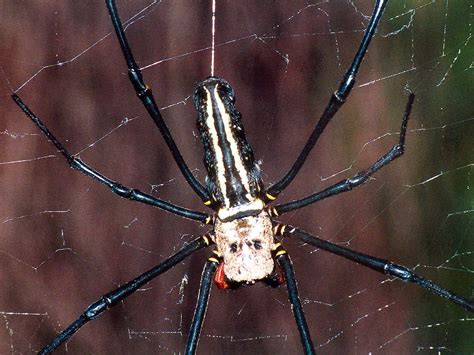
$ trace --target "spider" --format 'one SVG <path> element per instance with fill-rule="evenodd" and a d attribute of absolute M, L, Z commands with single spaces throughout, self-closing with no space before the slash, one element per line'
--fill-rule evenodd
<path fill-rule="evenodd" d="M 198 113 L 198 126 L 205 154 L 204 163 L 208 174 L 205 187 L 196 179 L 185 162 L 163 119 L 150 89 L 144 82 L 140 70 L 133 57 L 114 0 L 105 0 L 128 68 L 129 76 L 137 95 L 158 127 L 178 166 L 188 183 L 205 205 L 213 210 L 212 214 L 205 213 L 188 209 L 125 186 L 105 176 L 71 154 L 46 126 L 23 102 L 16 93 L 11 96 L 21 109 L 55 146 L 73 168 L 105 185 L 113 192 L 121 197 L 157 207 L 174 214 L 212 226 L 210 231 L 189 243 L 176 253 L 161 263 L 92 303 L 82 314 L 39 352 L 43 354 L 52 352 L 88 322 L 127 297 L 159 275 L 165 272 L 199 249 L 215 245 L 212 256 L 207 259 L 202 275 L 197 303 L 185 350 L 187 354 L 195 353 L 213 279 L 218 288 L 231 288 L 262 281 L 274 287 L 285 283 L 305 354 L 313 354 L 315 347 L 312 341 L 299 297 L 291 261 L 286 251 L 276 237 L 294 238 L 377 271 L 420 286 L 470 311 L 474 311 L 474 303 L 416 274 L 406 267 L 325 241 L 293 226 L 279 223 L 277 217 L 287 212 L 295 210 L 340 193 L 346 192 L 363 184 L 377 171 L 404 153 L 407 125 L 415 95 L 410 93 L 401 124 L 399 142 L 369 167 L 316 193 L 287 203 L 274 204 L 279 195 L 295 178 L 324 130 L 348 97 L 354 84 L 360 66 L 388 0 L 377 0 L 370 20 L 360 45 L 349 68 L 343 78 L 337 91 L 333 93 L 314 129 L 295 162 L 282 178 L 267 188 L 263 184 L 259 167 L 254 158 L 252 149 L 246 140 L 240 116 L 235 106 L 235 97 L 232 87 L 224 80 L 213 75 L 198 84 L 192 98 Z"/>

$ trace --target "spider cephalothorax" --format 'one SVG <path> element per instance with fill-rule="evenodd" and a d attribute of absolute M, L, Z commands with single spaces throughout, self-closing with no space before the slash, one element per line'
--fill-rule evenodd
<path fill-rule="evenodd" d="M 271 219 L 266 211 L 262 211 L 259 215 L 239 218 L 227 222 L 223 222 L 217 219 L 215 223 L 214 234 L 214 241 L 216 244 L 218 255 L 222 257 L 225 276 L 231 281 L 249 283 L 266 278 L 271 274 L 274 269 L 274 262 L 272 256 L 272 251 L 274 248 L 274 240 Z"/>

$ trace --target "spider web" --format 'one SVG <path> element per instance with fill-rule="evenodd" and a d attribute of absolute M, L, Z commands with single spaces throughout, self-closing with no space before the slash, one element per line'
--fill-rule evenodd
<path fill-rule="evenodd" d="M 34 3 L 9 0 L 2 3 L 0 58 L 1 77 L 0 180 L 2 202 L 0 212 L 0 317 L 0 353 L 27 353 L 36 352 L 103 294 L 157 264 L 207 228 L 156 209 L 121 199 L 94 181 L 74 172 L 8 97 L 15 90 L 72 152 L 107 176 L 188 208 L 206 210 L 181 176 L 153 122 L 134 95 L 103 1 L 60 2 L 51 0 Z M 473 6 L 469 0 L 408 0 L 390 2 L 366 57 L 349 100 L 328 127 L 300 174 L 279 199 L 285 202 L 321 189 L 368 166 L 395 145 L 408 91 L 415 92 L 416 98 L 407 136 L 406 154 L 376 174 L 367 185 L 284 216 L 280 219 L 333 242 L 414 268 L 416 272 L 466 297 L 474 297 L 474 177 L 473 42 L 472 38 Z M 261 1 L 217 2 L 216 73 L 233 84 L 248 137 L 262 166 L 265 183 L 275 182 L 292 163 L 351 60 L 370 16 L 373 1 Z M 292 240 L 284 242 L 295 267 L 301 297 L 313 338 L 320 353 L 474 352 L 474 315 L 413 285 L 408 285 Z M 195 84 L 210 74 L 211 1 L 118 1 L 122 19 L 128 19 L 127 36 L 183 155 L 195 174 L 203 181 L 202 151 L 195 126 L 195 114 L 190 97 Z M 184 348 L 207 251 L 198 252 L 80 330 L 60 351 L 79 353 L 180 353 Z M 228 292 L 213 289 L 198 349 L 199 353 L 300 353 L 301 345 L 285 290 L 255 285 Z"/>

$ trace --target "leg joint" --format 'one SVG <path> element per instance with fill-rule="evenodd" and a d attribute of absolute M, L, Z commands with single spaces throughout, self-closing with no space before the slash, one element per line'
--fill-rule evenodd
<path fill-rule="evenodd" d="M 144 82 L 141 73 L 140 69 L 136 68 L 130 68 L 128 74 L 129 72 L 129 77 L 133 85 L 136 92 L 137 96 L 141 99 L 149 94 L 151 90 L 149 88 Z"/>
<path fill-rule="evenodd" d="M 384 268 L 385 273 L 396 277 L 403 281 L 407 282 L 411 280 L 413 277 L 413 273 L 409 268 L 396 264 L 391 263 L 387 263 Z"/>
<path fill-rule="evenodd" d="M 123 197 L 129 199 L 133 199 L 133 198 L 135 195 L 134 190 L 128 188 L 120 184 L 117 184 L 112 187 L 112 192 L 113 192 L 121 197 Z"/>
<path fill-rule="evenodd" d="M 111 302 L 108 298 L 104 297 L 103 296 L 100 300 L 92 304 L 88 307 L 84 313 L 85 318 L 89 320 L 95 319 L 96 318 L 104 311 L 110 306 Z"/>

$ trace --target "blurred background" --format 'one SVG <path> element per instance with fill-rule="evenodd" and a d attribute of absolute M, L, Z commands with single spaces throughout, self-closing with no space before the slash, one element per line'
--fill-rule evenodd
<path fill-rule="evenodd" d="M 118 198 L 103 186 L 69 168 L 60 154 L 9 99 L 16 91 L 71 152 L 110 178 L 186 207 L 206 211 L 177 169 L 158 131 L 134 93 L 103 1 L 49 1 L 34 2 L 6 0 L 1 3 L 0 84 L 0 184 L 2 188 L 0 212 L 0 353 L 35 353 L 99 297 L 158 263 L 209 228 L 159 210 Z M 298 177 L 279 198 L 280 203 L 312 193 L 368 167 L 395 144 L 409 91 L 417 94 L 408 130 L 405 155 L 380 171 L 365 186 L 281 217 L 282 222 L 293 224 L 324 239 L 414 268 L 418 273 L 468 298 L 474 294 L 473 188 L 474 142 L 472 4 L 469 0 L 391 0 L 364 61 L 351 96 L 324 133 Z M 294 161 L 355 53 L 373 8 L 373 1 L 331 1 L 217 1 L 216 73 L 233 85 L 247 135 L 262 168 L 266 185 L 277 180 Z M 314 341 L 320 353 L 474 352 L 473 314 L 415 286 L 402 283 L 296 241 L 284 241 L 295 267 L 300 293 Z M 136 58 L 187 163 L 202 182 L 205 176 L 191 95 L 196 84 L 210 75 L 211 1 L 137 1 L 118 1 L 121 18 L 128 22 L 127 35 Z M 192 318 L 202 267 L 211 250 L 198 252 L 80 330 L 58 353 L 170 354 L 183 352 Z M 274 290 L 259 284 L 229 292 L 213 289 L 198 349 L 199 353 L 299 353 L 302 349 L 284 286 Z"/>

